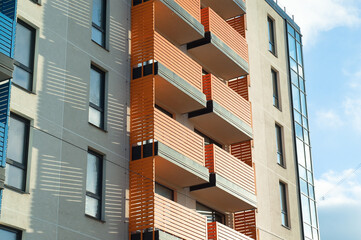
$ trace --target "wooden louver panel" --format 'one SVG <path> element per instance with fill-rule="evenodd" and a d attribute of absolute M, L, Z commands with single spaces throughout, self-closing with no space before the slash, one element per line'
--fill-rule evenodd
<path fill-rule="evenodd" d="M 240 212 L 234 214 L 234 224 L 235 230 L 253 239 L 257 239 L 256 236 L 257 232 L 256 229 L 256 211 L 254 210 L 249 210 Z"/>

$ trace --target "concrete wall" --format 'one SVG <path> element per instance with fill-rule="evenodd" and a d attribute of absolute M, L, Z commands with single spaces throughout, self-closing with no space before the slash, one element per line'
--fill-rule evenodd
<path fill-rule="evenodd" d="M 0 224 L 24 230 L 23 240 L 76 239 L 126 239 L 128 235 L 127 218 L 125 210 L 128 187 L 129 146 L 128 141 L 129 129 L 128 125 L 129 105 L 129 56 L 130 0 L 116 0 L 108 1 L 107 12 L 107 51 L 91 41 L 92 1 L 78 1 L 42 0 L 40 5 L 28 0 L 18 0 L 18 17 L 37 29 L 36 36 L 34 78 L 34 92 L 30 93 L 16 87 L 12 87 L 11 111 L 31 120 L 27 183 L 26 194 L 5 189 Z M 104 223 L 85 216 L 85 202 L 87 153 L 88 147 L 104 154 Z M 88 124 L 89 84 L 91 62 L 106 71 L 106 110 L 105 114 L 106 132 Z"/>
<path fill-rule="evenodd" d="M 257 195 L 258 204 L 257 225 L 260 229 L 260 239 L 264 240 L 273 239 L 301 239 L 300 226 L 300 217 L 298 201 L 298 196 L 295 157 L 295 152 L 293 143 L 291 102 L 291 97 L 289 89 L 287 54 L 287 45 L 285 31 L 285 21 L 267 4 L 265 0 L 256 0 L 247 2 L 247 39 L 249 47 L 250 73 L 251 78 L 250 99 L 252 103 L 254 138 L 254 144 L 253 159 L 256 165 Z M 280 180 L 287 184 L 288 194 L 288 203 L 290 228 L 283 227 L 281 219 L 280 194 L 279 184 Z M 277 162 L 275 127 L 275 122 L 283 127 L 283 144 L 285 167 L 280 166 Z M 272 87 L 271 68 L 275 69 L 278 73 L 279 81 L 279 90 L 281 110 L 273 106 L 273 94 Z M 267 16 L 275 20 L 275 38 L 277 53 L 275 57 L 269 50 Z"/>

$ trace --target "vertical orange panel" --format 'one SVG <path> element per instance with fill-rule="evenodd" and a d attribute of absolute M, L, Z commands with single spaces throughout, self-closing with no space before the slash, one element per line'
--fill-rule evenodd
<path fill-rule="evenodd" d="M 154 139 L 154 109 L 155 99 L 154 90 L 154 76 L 150 75 L 142 78 L 136 79 L 131 81 L 131 87 L 130 110 L 130 142 L 131 146 L 138 144 L 142 144 L 144 141 Z"/>
<path fill-rule="evenodd" d="M 154 185 L 155 177 L 155 161 L 152 157 L 130 162 L 129 180 L 130 194 L 129 219 L 129 233 L 139 230 L 141 231 L 145 229 L 154 227 L 154 195 L 155 183 Z"/>
<path fill-rule="evenodd" d="M 208 144 L 210 145 L 205 145 L 205 165 L 209 170 L 210 173 L 214 173 L 215 172 L 214 155 L 214 144 Z"/>
<path fill-rule="evenodd" d="M 155 27 L 154 16 L 154 1 L 150 1 L 134 6 L 131 10 L 131 27 L 132 31 L 131 36 L 131 65 L 134 69 L 138 64 L 142 64 L 147 61 L 154 59 L 154 31 Z"/>
<path fill-rule="evenodd" d="M 233 90 L 243 97 L 244 99 L 249 100 L 249 78 L 248 76 L 246 77 L 241 77 L 234 80 L 228 82 L 228 86 Z"/>
<path fill-rule="evenodd" d="M 256 214 L 255 210 L 247 210 L 245 211 L 239 212 L 234 214 L 234 220 L 235 230 L 251 238 L 256 239 Z"/>
<path fill-rule="evenodd" d="M 252 150 L 251 141 L 246 141 L 244 142 L 231 145 L 231 154 L 240 160 L 244 162 L 248 165 L 252 167 L 253 167 L 252 160 Z"/>
<path fill-rule="evenodd" d="M 206 96 L 206 100 L 208 101 L 212 100 L 212 85 L 211 76 L 212 78 L 211 74 L 208 74 L 203 76 L 203 92 Z"/>
<path fill-rule="evenodd" d="M 246 15 L 244 14 L 245 15 L 235 17 L 227 20 L 225 21 L 230 25 L 240 34 L 245 38 L 246 38 Z"/>

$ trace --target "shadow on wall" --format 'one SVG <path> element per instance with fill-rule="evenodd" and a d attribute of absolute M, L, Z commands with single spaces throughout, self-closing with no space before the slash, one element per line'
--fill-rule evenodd
<path fill-rule="evenodd" d="M 128 172 L 123 168 L 110 162 L 106 162 L 106 176 L 113 176 L 105 181 L 105 189 L 104 204 L 105 222 L 98 221 L 85 216 L 85 202 L 87 151 L 76 142 L 67 143 L 61 140 L 65 131 L 63 117 L 64 107 L 82 112 L 87 116 L 83 119 L 77 119 L 73 116 L 73 120 L 78 122 L 87 119 L 89 79 L 83 79 L 77 76 L 67 69 L 66 49 L 59 49 L 59 45 L 67 48 L 69 43 L 63 38 L 67 36 L 58 36 L 56 32 L 49 28 L 40 29 L 41 33 L 37 44 L 39 52 L 36 78 L 37 84 L 36 99 L 37 118 L 34 124 L 32 144 L 32 155 L 30 165 L 30 195 L 31 207 L 28 213 L 31 217 L 30 224 L 23 235 L 26 240 L 72 239 L 83 240 L 93 239 L 112 240 L 127 239 L 127 217 L 125 211 L 128 180 Z M 128 146 L 127 117 L 128 93 L 124 100 L 119 100 L 113 89 L 109 89 L 107 115 L 108 127 L 108 137 L 113 145 L 121 149 L 121 154 L 127 158 L 130 157 L 126 154 Z M 87 29 L 91 28 L 91 0 L 50 0 L 43 2 L 42 7 L 44 11 L 44 23 L 51 18 L 50 14 L 55 9 L 65 16 L 73 20 L 71 24 L 76 24 Z M 129 51 L 127 23 L 118 23 L 111 15 L 110 20 L 109 50 L 120 54 L 114 59 L 119 68 L 113 70 L 121 73 L 124 65 L 128 66 L 129 61 L 120 57 Z M 130 77 L 125 75 L 123 79 L 109 79 L 109 81 L 119 81 L 120 86 L 129 88 L 129 82 L 123 83 Z M 127 162 L 123 159 L 117 163 L 127 166 Z M 67 132 L 67 134 L 78 135 L 75 133 Z"/>

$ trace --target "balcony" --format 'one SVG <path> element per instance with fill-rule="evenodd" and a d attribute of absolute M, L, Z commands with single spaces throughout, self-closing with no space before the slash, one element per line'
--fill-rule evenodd
<path fill-rule="evenodd" d="M 154 239 L 152 234 L 159 236 L 155 239 L 163 239 L 158 235 L 165 235 L 169 237 L 165 239 L 207 239 L 207 222 L 206 217 L 201 215 L 194 210 L 185 207 L 175 202 L 161 196 L 155 193 L 155 170 L 154 159 L 147 158 L 135 161 L 131 161 L 129 165 L 130 170 L 129 173 L 129 233 L 132 235 L 131 240 Z M 149 233 L 151 238 L 147 238 Z"/>
<path fill-rule="evenodd" d="M 206 96 L 207 104 L 207 108 L 191 112 L 188 115 L 189 119 L 194 123 L 197 128 L 203 132 L 206 132 L 208 136 L 224 144 L 232 144 L 252 139 L 252 127 L 251 104 L 230 88 L 224 83 L 211 74 L 203 75 L 203 91 Z"/>
<path fill-rule="evenodd" d="M 216 206 L 224 212 L 235 212 L 256 208 L 254 169 L 222 149 L 213 144 L 205 145 L 205 152 L 206 166 L 211 174 L 210 177 L 210 183 L 196 186 L 192 186 L 190 190 L 195 197 L 210 206 Z"/>
<path fill-rule="evenodd" d="M 193 185 L 205 183 L 209 181 L 209 170 L 205 167 L 204 150 L 204 142 L 203 138 L 178 122 L 163 113 L 159 109 L 154 109 L 154 115 L 149 115 L 144 125 L 133 118 L 131 122 L 137 122 L 137 125 L 132 123 L 131 128 L 131 142 L 137 142 L 139 146 L 133 146 L 132 153 L 132 160 L 135 160 L 154 156 L 155 160 L 155 164 L 156 180 L 161 179 L 174 185 L 181 187 L 187 187 Z"/>
<path fill-rule="evenodd" d="M 206 98 L 202 91 L 202 67 L 158 33 L 154 31 L 154 38 L 151 45 L 145 46 L 143 42 L 136 43 L 132 43 L 132 65 L 138 66 L 139 64 L 143 63 L 143 67 L 137 67 L 133 69 L 133 79 L 134 79 L 153 74 L 155 75 L 155 97 L 157 102 L 160 102 L 167 107 L 181 113 L 185 113 L 206 107 Z"/>
<path fill-rule="evenodd" d="M 14 69 L 13 62 L 14 49 L 15 35 L 15 28 L 16 22 L 14 19 L 14 9 L 9 10 L 4 8 L 6 7 L 1 5 L 0 20 L 0 81 L 6 80 L 12 78 L 12 73 Z M 3 3 L 3 5 L 15 4 L 15 0 L 14 3 Z"/>
<path fill-rule="evenodd" d="M 190 1 L 184 0 L 157 0 L 143 3 L 141 0 L 133 0 L 132 17 L 139 18 L 144 18 L 144 14 L 142 17 L 140 12 L 147 8 L 151 8 L 150 16 L 152 15 L 151 23 L 153 23 L 154 21 L 155 29 L 171 40 L 179 45 L 181 45 L 198 39 L 204 37 L 204 28 L 200 21 L 201 21 L 200 12 L 200 0 L 194 0 Z M 136 3 L 142 3 L 141 5 L 134 4 Z"/>
<path fill-rule="evenodd" d="M 231 240 L 229 239 L 236 240 L 253 240 L 253 239 L 245 235 L 238 232 L 237 231 L 222 224 L 217 222 L 207 223 L 208 235 L 208 240 Z"/>
<path fill-rule="evenodd" d="M 248 74 L 248 46 L 245 38 L 239 33 L 235 29 L 208 7 L 201 10 L 202 15 L 201 17 L 201 21 L 205 28 L 205 38 L 189 43 L 187 45 L 188 52 L 196 59 L 200 62 L 203 67 L 209 72 L 213 73 L 222 79 L 227 80 Z"/>
<path fill-rule="evenodd" d="M 246 5 L 245 1 L 241 0 L 224 0 L 220 1 L 220 0 L 216 1 L 212 0 L 202 0 L 202 6 L 211 8 L 220 16 L 224 19 L 226 20 L 230 18 L 245 14 L 246 12 Z"/>

